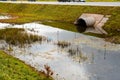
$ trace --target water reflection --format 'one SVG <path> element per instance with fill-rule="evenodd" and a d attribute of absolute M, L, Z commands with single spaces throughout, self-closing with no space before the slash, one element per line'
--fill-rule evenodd
<path fill-rule="evenodd" d="M 36 43 L 32 44 L 29 46 L 27 45 L 26 47 L 22 48 L 16 47 L 18 46 L 13 46 L 13 52 L 11 52 L 11 56 L 12 55 L 24 61 L 25 61 L 25 63 L 29 64 L 34 67 L 38 70 L 44 69 L 44 65 L 46 64 L 49 65 L 54 72 L 53 78 L 54 76 L 55 80 L 119 80 L 120 78 L 119 76 L 120 72 L 120 61 L 119 63 L 120 55 L 120 45 L 110 44 L 112 43 L 106 42 L 103 39 L 94 37 L 72 32 L 63 30 L 62 29 L 54 28 L 40 24 L 36 23 L 25 23 L 27 24 L 19 25 L 15 25 L 11 27 L 24 28 L 25 28 L 28 33 L 30 33 L 40 35 L 47 37 L 47 40 L 41 43 Z M 56 43 L 59 41 L 69 42 L 71 44 L 66 47 L 63 47 L 63 48 L 56 45 Z M 30 30 L 33 29 L 35 30 Z"/>

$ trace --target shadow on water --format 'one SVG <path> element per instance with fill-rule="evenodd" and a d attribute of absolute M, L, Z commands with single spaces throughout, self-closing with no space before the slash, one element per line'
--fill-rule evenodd
<path fill-rule="evenodd" d="M 80 19 L 77 20 L 75 24 L 78 31 L 79 32 L 85 32 L 85 31 L 87 27 L 85 20 L 84 20 L 80 18 Z"/>

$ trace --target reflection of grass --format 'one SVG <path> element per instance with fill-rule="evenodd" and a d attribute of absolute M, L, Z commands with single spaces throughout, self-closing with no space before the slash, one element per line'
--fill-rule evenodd
<path fill-rule="evenodd" d="M 68 51 L 70 56 L 76 58 L 78 60 L 80 61 L 78 62 L 85 61 L 87 60 L 87 58 L 83 53 L 82 54 L 80 50 L 69 49 Z"/>
<path fill-rule="evenodd" d="M 107 15 L 111 15 L 110 19 L 108 21 L 105 25 L 104 28 L 108 33 L 108 35 L 104 37 L 110 38 L 106 40 L 112 41 L 109 39 L 115 38 L 119 39 L 120 37 L 120 23 L 119 25 L 120 17 L 120 7 L 108 7 L 86 6 L 80 6 L 64 5 L 48 5 L 32 4 L 16 4 L 4 3 L 0 3 L 0 12 L 3 13 L 8 13 L 12 16 L 16 16 L 19 18 L 14 19 L 4 20 L 0 20 L 0 22 L 19 23 L 17 24 L 23 23 L 36 21 L 40 21 L 44 23 L 42 24 L 45 24 L 60 28 L 72 31 L 76 31 L 76 27 L 73 24 L 74 21 L 83 13 L 93 13 Z M 119 44 L 120 40 L 117 41 Z M 47 22 L 49 21 L 53 21 L 51 22 Z M 102 35 L 103 37 L 105 36 L 103 35 Z M 46 21 L 47 19 L 48 21 Z M 113 42 L 115 42 L 114 40 Z M 117 37 L 114 37 L 115 36 Z"/>
<path fill-rule="evenodd" d="M 106 38 L 107 42 L 108 41 L 118 44 L 120 44 L 120 37 L 118 36 L 112 36 L 114 37 Z"/>
<path fill-rule="evenodd" d="M 62 48 L 64 48 L 70 46 L 70 43 L 65 41 L 58 41 L 57 45 Z"/>
<path fill-rule="evenodd" d="M 107 35 L 99 34 L 88 32 L 83 34 L 94 36 L 98 37 L 103 38 L 107 37 Z"/>
<path fill-rule="evenodd" d="M 13 58 L 13 57 L 8 55 L 2 51 L 0 51 L 0 80 L 53 80 L 49 78 L 48 78 L 43 74 L 40 72 L 35 71 L 35 69 L 34 68 L 30 68 L 30 67 L 26 65 L 22 62 L 15 58 Z"/>
<path fill-rule="evenodd" d="M 30 44 L 30 43 L 38 41 L 42 41 L 42 36 L 39 36 L 31 34 L 25 33 L 25 30 L 24 29 L 14 28 L 8 28 L 4 29 L 0 29 L 0 38 L 1 40 L 5 40 L 8 44 L 18 45 L 22 45 L 26 43 Z"/>

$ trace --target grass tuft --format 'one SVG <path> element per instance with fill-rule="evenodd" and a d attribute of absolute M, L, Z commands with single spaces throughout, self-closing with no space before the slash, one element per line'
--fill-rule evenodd
<path fill-rule="evenodd" d="M 43 37 L 41 36 L 39 36 L 31 34 L 26 33 L 24 29 L 20 28 L 7 28 L 3 29 L 0 29 L 0 40 L 5 40 L 8 44 L 17 45 L 21 45 L 21 46 L 25 44 L 29 44 L 33 42 L 40 41 L 41 42 Z"/>

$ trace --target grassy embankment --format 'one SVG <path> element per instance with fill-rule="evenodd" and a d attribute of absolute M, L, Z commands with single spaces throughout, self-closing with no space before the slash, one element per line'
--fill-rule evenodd
<path fill-rule="evenodd" d="M 0 22 L 17 23 L 19 24 L 28 22 L 39 21 L 43 23 L 44 24 L 50 25 L 56 27 L 68 30 L 77 32 L 77 31 L 73 23 L 82 13 L 93 13 L 107 15 L 111 15 L 110 19 L 109 20 L 105 25 L 104 28 L 108 33 L 108 35 L 103 35 L 91 34 L 91 35 L 103 37 L 107 39 L 109 41 L 116 43 L 120 43 L 120 23 L 119 25 L 120 19 L 120 7 L 105 7 L 81 6 L 61 5 L 48 5 L 32 4 L 16 4 L 4 3 L 0 3 L 0 13 L 6 15 L 4 14 L 9 14 L 13 16 L 17 16 L 19 18 L 8 20 L 0 20 Z"/>
<path fill-rule="evenodd" d="M 46 77 L 43 73 L 39 72 L 38 72 L 33 68 L 27 65 L 24 65 L 26 64 L 17 59 L 12 57 L 12 56 L 6 54 L 5 52 L 1 51 L 0 52 L 0 80 L 53 80 L 51 79 Z"/>

